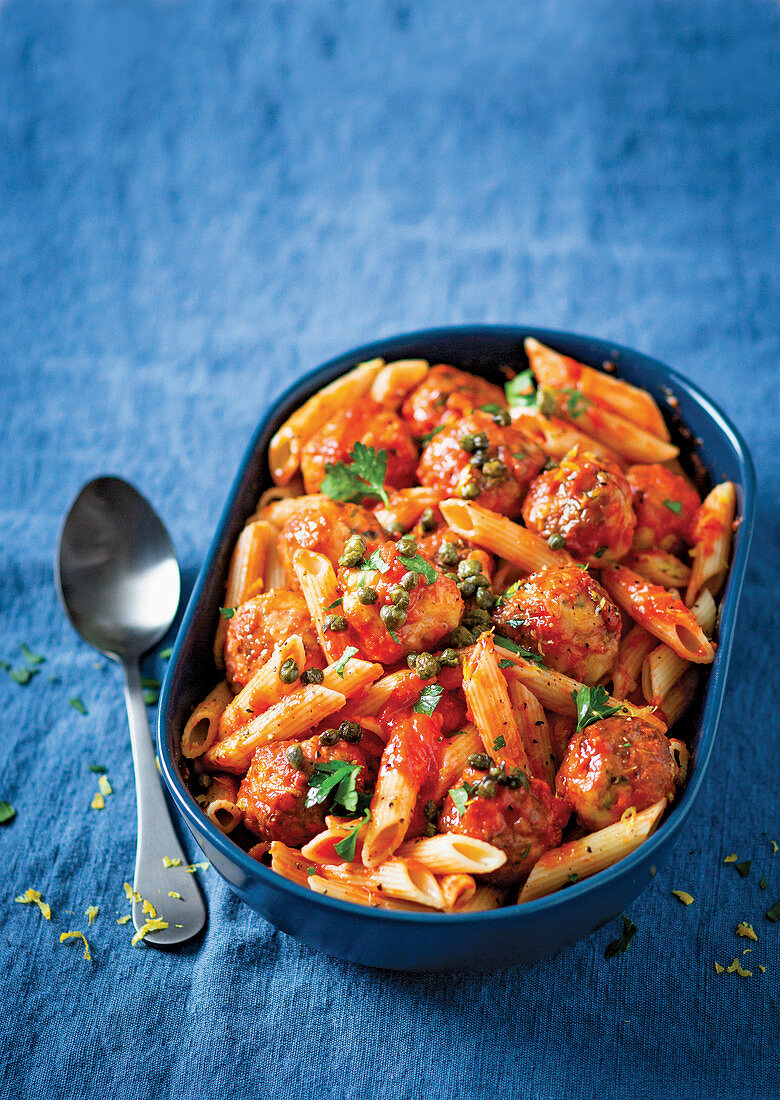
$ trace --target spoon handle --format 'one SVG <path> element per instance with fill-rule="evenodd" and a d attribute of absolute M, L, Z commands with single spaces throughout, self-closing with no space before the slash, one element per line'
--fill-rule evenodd
<path fill-rule="evenodd" d="M 186 871 L 188 860 L 174 830 L 160 780 L 143 695 L 138 662 L 128 661 L 123 663 L 125 678 L 125 696 L 130 728 L 137 801 L 137 839 L 134 890 L 153 906 L 158 916 L 168 922 L 168 928 L 147 933 L 145 940 L 155 945 L 168 946 L 188 940 L 202 930 L 206 917 L 205 904 L 194 874 Z M 135 901 L 133 907 L 133 921 L 137 930 L 149 919 L 150 914 L 142 911 L 142 902 Z M 169 860 L 175 862 L 173 866 L 164 865 Z"/>

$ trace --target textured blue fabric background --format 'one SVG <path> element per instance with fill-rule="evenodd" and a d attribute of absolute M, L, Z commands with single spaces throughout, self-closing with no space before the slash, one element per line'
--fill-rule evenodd
<path fill-rule="evenodd" d="M 261 1 L 249 4 L 7 2 L 0 7 L 0 656 L 18 663 L 21 641 L 49 658 L 26 688 L 0 673 L 0 793 L 19 813 L 0 833 L 0 1096 L 254 1097 L 346 1100 L 603 1097 L 769 1098 L 780 1094 L 777 1047 L 780 929 L 762 914 L 780 894 L 780 856 L 772 860 L 769 837 L 779 838 L 776 713 L 778 422 L 778 9 L 767 0 L 615 0 L 454 3 L 357 0 Z M 436 323 L 531 322 L 602 335 L 663 358 L 705 387 L 742 428 L 759 466 L 761 511 L 719 743 L 687 837 L 630 913 L 640 930 L 628 954 L 604 961 L 615 926 L 537 966 L 490 976 L 412 977 L 361 970 L 317 955 L 276 931 L 234 899 L 213 871 L 204 873 L 212 923 L 203 942 L 174 956 L 131 946 L 121 882 L 131 878 L 135 838 L 132 774 L 117 670 L 80 643 L 58 611 L 51 566 L 61 517 L 83 481 L 100 472 L 122 473 L 144 490 L 167 519 L 191 585 L 247 438 L 271 398 L 306 368 L 365 340 Z M 750 944 L 733 933 L 742 918 L 753 922 L 752 980 L 713 973 Z M 96 784 L 90 761 L 106 763 L 115 792 L 101 813 L 88 809 Z M 94 962 L 58 933 L 85 926 L 90 903 L 101 907 L 89 934 Z M 54 910 L 51 923 L 11 899 L 30 885 L 40 889 Z M 721 861 L 732 850 L 755 862 L 745 881 Z M 696 895 L 688 909 L 669 895 L 673 887 Z M 84 698 L 86 717 L 67 706 L 72 694 Z"/>

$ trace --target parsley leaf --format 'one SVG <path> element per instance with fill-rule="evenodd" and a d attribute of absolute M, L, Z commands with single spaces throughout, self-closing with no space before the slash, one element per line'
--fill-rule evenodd
<path fill-rule="evenodd" d="M 734 863 L 734 868 L 743 879 L 748 877 L 752 862 L 750 859 L 739 863 Z"/>
<path fill-rule="evenodd" d="M 45 663 L 46 659 L 44 656 L 34 653 L 23 643 L 20 644 L 20 649 L 28 665 L 35 666 Z"/>
<path fill-rule="evenodd" d="M 371 813 L 369 808 L 366 808 L 363 817 L 344 838 L 334 845 L 335 852 L 346 861 L 351 862 L 355 860 L 356 843 L 358 834 L 361 827 L 365 822 L 371 819 Z"/>
<path fill-rule="evenodd" d="M 147 689 L 143 691 L 143 701 L 146 706 L 155 706 L 159 700 L 159 689 Z"/>
<path fill-rule="evenodd" d="M 87 709 L 82 700 L 78 697 L 74 697 L 69 699 L 69 704 L 82 715 L 86 715 L 88 713 Z"/>
<path fill-rule="evenodd" d="M 384 486 L 388 457 L 387 451 L 383 449 L 378 451 L 358 441 L 349 454 L 350 464 L 340 463 L 326 465 L 326 474 L 320 486 L 320 492 L 337 501 L 360 503 L 367 497 L 375 497 L 388 504 L 389 498 Z"/>
<path fill-rule="evenodd" d="M 106 774 L 106 769 L 104 766 L 97 764 L 88 764 L 88 770 L 93 773 L 100 774 Z"/>
<path fill-rule="evenodd" d="M 161 684 L 159 680 L 153 677 L 142 677 L 140 682 L 142 687 L 143 688 L 160 690 Z"/>
<path fill-rule="evenodd" d="M 541 667 L 546 668 L 543 657 L 539 654 L 519 645 L 510 639 L 502 635 L 496 634 L 493 639 L 497 645 L 516 654 L 525 660 L 535 663 Z M 501 667 L 508 667 L 504 663 Z M 514 662 L 508 662 L 509 665 Z"/>
<path fill-rule="evenodd" d="M 445 423 L 434 428 L 430 431 L 424 434 L 421 438 L 421 447 L 425 448 L 436 435 L 445 430 L 447 426 Z"/>
<path fill-rule="evenodd" d="M 363 766 L 343 761 L 317 763 L 309 780 L 309 787 L 306 799 L 306 806 L 311 807 L 324 802 L 332 794 L 332 808 L 339 806 L 349 813 L 353 813 L 358 807 L 358 793 L 356 787 L 356 777 Z"/>
<path fill-rule="evenodd" d="M 616 940 L 610 942 L 607 946 L 604 953 L 604 957 L 608 959 L 625 952 L 631 943 L 637 932 L 637 927 L 628 916 L 622 915 L 623 931 L 620 937 Z"/>
<path fill-rule="evenodd" d="M 172 647 L 168 647 L 158 652 L 158 657 L 162 660 L 168 660 L 171 656 L 173 651 Z"/>
<path fill-rule="evenodd" d="M 329 611 L 334 609 L 342 605 L 343 601 L 343 597 L 339 597 L 329 605 L 323 610 Z"/>
<path fill-rule="evenodd" d="M 351 646 L 347 646 L 342 656 L 334 666 L 333 671 L 337 673 L 343 679 L 346 665 L 350 658 L 358 653 L 358 648 Z"/>
<path fill-rule="evenodd" d="M 19 668 L 11 668 L 8 674 L 13 681 L 21 686 L 28 684 L 40 670 L 36 668 L 32 669 L 25 667 Z"/>
<path fill-rule="evenodd" d="M 469 792 L 464 785 L 458 788 L 449 789 L 449 794 L 453 802 L 459 819 L 461 819 L 466 809 L 469 796 Z"/>
<path fill-rule="evenodd" d="M 577 711 L 577 724 L 576 731 L 578 732 L 595 722 L 605 719 L 623 710 L 622 706 L 612 706 L 608 704 L 609 695 L 605 688 L 599 684 L 594 687 L 585 685 L 576 692 L 572 691 L 571 696 Z"/>
<path fill-rule="evenodd" d="M 498 661 L 498 668 L 503 669 L 514 667 L 515 662 L 505 658 Z"/>
<path fill-rule="evenodd" d="M 6 824 L 13 820 L 16 815 L 16 811 L 11 804 L 4 800 L 0 802 L 0 824 Z"/>
<path fill-rule="evenodd" d="M 667 499 L 665 499 L 663 503 L 668 509 L 678 515 L 681 515 L 683 507 L 681 502 Z"/>
<path fill-rule="evenodd" d="M 387 573 L 389 566 L 383 559 L 380 548 L 376 548 L 369 557 L 365 559 L 362 568 L 369 570 L 376 570 L 381 573 Z"/>
<path fill-rule="evenodd" d="M 582 415 L 585 411 L 592 403 L 581 391 L 568 387 L 561 389 L 561 393 L 568 396 L 566 408 L 570 416 L 575 419 Z"/>
<path fill-rule="evenodd" d="M 405 556 L 398 554 L 398 560 L 407 570 L 423 576 L 427 583 L 429 585 L 435 582 L 438 576 L 437 572 L 419 553 L 412 556 Z"/>
<path fill-rule="evenodd" d="M 429 684 L 422 689 L 418 702 L 412 708 L 415 713 L 431 716 L 436 708 L 440 700 L 444 690 L 442 686 L 438 684 Z"/>
<path fill-rule="evenodd" d="M 504 388 L 509 407 L 533 407 L 536 403 L 536 393 L 535 378 L 530 368 L 523 371 L 505 384 Z"/>
<path fill-rule="evenodd" d="M 235 613 L 235 608 L 224 607 L 220 607 L 219 612 L 220 616 L 225 619 L 229 619 L 233 617 Z"/>
<path fill-rule="evenodd" d="M 492 746 L 493 750 L 496 751 L 506 746 L 506 742 L 503 735 L 500 735 L 494 739 Z"/>
<path fill-rule="evenodd" d="M 398 635 L 395 630 L 390 627 L 386 624 L 384 624 L 386 629 L 397 646 L 401 645 Z"/>
<path fill-rule="evenodd" d="M 494 403 L 489 403 L 478 407 L 482 411 L 491 415 L 506 411 L 501 407 Z"/>

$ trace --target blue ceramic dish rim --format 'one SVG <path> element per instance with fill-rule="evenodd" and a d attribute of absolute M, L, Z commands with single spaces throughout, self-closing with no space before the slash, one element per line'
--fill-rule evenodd
<path fill-rule="evenodd" d="M 365 918 L 400 924 L 454 924 L 499 923 L 529 918 L 564 905 L 575 907 L 578 900 L 616 878 L 626 876 L 678 833 L 688 816 L 703 783 L 716 738 L 732 650 L 719 650 L 707 685 L 705 705 L 700 721 L 705 734 L 699 743 L 694 771 L 679 802 L 654 834 L 635 851 L 604 871 L 554 894 L 525 903 L 482 912 L 458 914 L 418 913 L 363 907 L 309 891 L 255 860 L 211 823 L 192 798 L 177 771 L 166 728 L 173 679 L 183 638 L 188 634 L 210 572 L 228 530 L 234 502 L 267 424 L 295 398 L 296 406 L 323 385 L 356 364 L 392 351 L 399 344 L 462 337 L 476 338 L 503 335 L 521 340 L 530 335 L 554 347 L 556 341 L 582 341 L 596 345 L 613 357 L 628 356 L 652 374 L 660 374 L 665 384 L 686 390 L 728 438 L 740 464 L 742 497 L 739 545 L 731 565 L 727 593 L 721 612 L 720 635 L 731 636 L 734 629 L 754 526 L 756 483 L 753 461 L 742 436 L 723 411 L 698 386 L 663 363 L 633 349 L 600 338 L 531 326 L 507 325 L 468 325 L 439 327 L 388 337 L 343 353 L 297 378 L 274 402 L 261 419 L 242 458 L 177 635 L 161 691 L 158 715 L 157 744 L 162 774 L 177 808 L 196 834 L 203 833 L 217 850 L 246 874 L 274 891 L 286 892 L 313 905 L 354 917 L 357 909 Z"/>

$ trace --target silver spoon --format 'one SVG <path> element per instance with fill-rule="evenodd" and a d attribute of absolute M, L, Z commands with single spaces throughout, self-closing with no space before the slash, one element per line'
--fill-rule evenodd
<path fill-rule="evenodd" d="M 164 947 L 180 943 L 196 935 L 205 924 L 206 908 L 194 875 L 184 870 L 188 862 L 173 828 L 158 773 L 140 681 L 139 657 L 163 637 L 173 621 L 180 598 L 180 574 L 173 545 L 166 529 L 148 501 L 126 482 L 116 477 L 100 477 L 86 484 L 72 505 L 62 529 L 59 547 L 58 590 L 71 624 L 88 643 L 123 666 L 135 775 L 138 824 L 134 888 L 169 923 L 166 929 L 148 933 L 145 941 Z M 133 923 L 138 930 L 148 918 L 138 901 L 133 904 Z M 165 867 L 164 858 L 181 861 L 179 866 Z M 181 900 L 169 898 L 169 890 L 181 894 Z"/>

